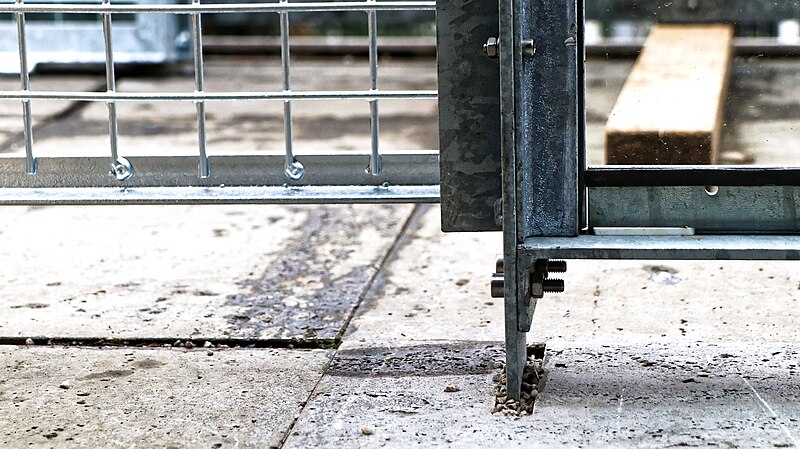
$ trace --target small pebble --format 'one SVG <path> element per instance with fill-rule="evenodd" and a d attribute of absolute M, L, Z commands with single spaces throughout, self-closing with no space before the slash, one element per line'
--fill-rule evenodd
<path fill-rule="evenodd" d="M 460 388 L 457 387 L 452 385 L 449 385 L 445 387 L 444 392 L 453 393 L 451 392 L 456 392 L 460 391 Z"/>
<path fill-rule="evenodd" d="M 176 347 L 182 346 L 182 342 L 179 340 L 177 340 L 174 344 L 173 342 L 173 346 Z"/>
<path fill-rule="evenodd" d="M 205 343 L 203 345 L 204 348 L 210 348 L 214 346 L 210 341 L 205 341 Z"/>
<path fill-rule="evenodd" d="M 29 338 L 27 338 L 25 342 L 25 344 L 29 346 L 34 345 L 34 343 L 33 339 Z"/>
<path fill-rule="evenodd" d="M 59 386 L 59 388 L 63 389 L 67 389 L 71 388 L 71 383 L 70 385 L 69 381 L 64 381 L 66 382 L 62 382 Z"/>
<path fill-rule="evenodd" d="M 365 435 L 373 435 L 374 433 L 374 431 L 372 427 L 368 426 L 362 426 L 361 431 L 362 434 Z"/>
<path fill-rule="evenodd" d="M 185 343 L 185 347 L 189 349 L 191 349 L 195 347 L 195 344 L 190 341 L 188 341 Z"/>

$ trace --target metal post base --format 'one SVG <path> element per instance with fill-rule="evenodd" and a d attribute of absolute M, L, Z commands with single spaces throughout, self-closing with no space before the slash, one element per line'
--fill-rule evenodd
<path fill-rule="evenodd" d="M 527 354 L 527 333 L 518 331 L 517 314 L 517 306 L 516 301 L 510 301 L 506 300 L 505 327 L 506 367 L 506 390 L 507 398 L 517 401 L 521 400 L 521 392 L 523 377 Z"/>

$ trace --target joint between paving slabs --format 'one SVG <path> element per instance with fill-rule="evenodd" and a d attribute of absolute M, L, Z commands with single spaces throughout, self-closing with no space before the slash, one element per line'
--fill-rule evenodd
<path fill-rule="evenodd" d="M 152 338 L 87 338 L 51 337 L 0 337 L 0 346 L 49 346 L 72 347 L 93 347 L 97 348 L 110 347 L 152 348 L 169 347 L 177 347 L 189 349 L 198 348 L 241 349 L 337 349 L 341 342 L 337 339 L 295 340 L 275 339 L 262 340 L 229 338 L 225 339 L 208 339 Z"/>
<path fill-rule="evenodd" d="M 337 356 L 339 347 L 353 319 L 358 312 L 367 296 L 371 290 L 377 278 L 386 265 L 402 247 L 407 240 L 406 237 L 408 232 L 418 220 L 429 208 L 416 203 L 412 210 L 406 217 L 402 225 L 396 234 L 392 242 L 382 256 L 375 265 L 375 268 L 360 293 L 359 297 L 334 340 L 336 343 L 331 348 L 333 352 L 328 359 L 328 363 L 324 367 L 322 372 L 307 398 L 302 404 L 303 405 L 282 437 L 280 446 L 283 446 L 294 430 L 300 416 L 309 402 L 315 395 L 323 378 L 327 375 L 329 369 L 333 361 Z"/>

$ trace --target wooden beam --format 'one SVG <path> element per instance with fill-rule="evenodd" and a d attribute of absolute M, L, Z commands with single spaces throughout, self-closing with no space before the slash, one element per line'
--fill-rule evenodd
<path fill-rule="evenodd" d="M 717 161 L 732 59 L 733 26 L 729 25 L 657 25 L 653 29 L 640 56 L 627 80 L 607 123 L 606 132 L 606 162 L 610 165 L 690 165 L 713 164 Z"/>

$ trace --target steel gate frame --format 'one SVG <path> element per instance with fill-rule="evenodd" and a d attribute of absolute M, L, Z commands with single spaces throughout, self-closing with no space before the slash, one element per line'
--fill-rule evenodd
<path fill-rule="evenodd" d="M 505 298 L 507 391 L 510 398 L 519 400 L 526 353 L 526 333 L 530 330 L 536 304 L 546 293 L 564 291 L 564 281 L 549 278 L 552 273 L 566 272 L 566 259 L 776 260 L 800 260 L 800 170 L 794 168 L 690 167 L 651 167 L 643 166 L 587 167 L 585 151 L 584 12 L 584 0 L 500 0 L 499 52 L 502 126 L 504 258 L 493 281 L 492 292 Z M 696 22 L 735 21 L 742 17 L 800 18 L 800 2 L 689 0 L 665 4 L 652 0 L 609 0 L 586 3 L 586 11 L 606 18 Z"/>

